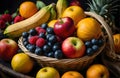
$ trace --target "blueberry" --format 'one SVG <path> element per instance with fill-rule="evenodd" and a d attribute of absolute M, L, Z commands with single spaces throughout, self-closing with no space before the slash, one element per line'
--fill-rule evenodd
<path fill-rule="evenodd" d="M 97 51 L 99 47 L 97 45 L 93 45 L 92 48 L 94 51 Z"/>
<path fill-rule="evenodd" d="M 30 45 L 28 48 L 28 49 L 30 52 L 34 52 L 36 47 L 34 45 Z"/>
<path fill-rule="evenodd" d="M 27 38 L 29 35 L 29 33 L 27 32 L 23 32 L 22 34 L 23 38 Z"/>
<path fill-rule="evenodd" d="M 55 35 L 53 35 L 49 37 L 48 40 L 48 41 L 53 43 L 57 42 L 57 39 Z"/>
<path fill-rule="evenodd" d="M 53 51 L 59 50 L 60 49 L 60 45 L 58 44 L 54 44 L 52 48 Z"/>
<path fill-rule="evenodd" d="M 25 46 L 30 43 L 28 41 L 24 41 L 23 44 Z"/>
<path fill-rule="evenodd" d="M 50 46 L 46 45 L 43 46 L 43 51 L 46 52 L 50 52 L 51 49 Z"/>
<path fill-rule="evenodd" d="M 25 41 L 29 41 L 28 40 L 27 38 L 23 38 L 23 42 Z"/>
<path fill-rule="evenodd" d="M 58 59 L 62 59 L 63 58 L 63 54 L 61 50 L 56 50 L 54 53 L 54 57 Z"/>
<path fill-rule="evenodd" d="M 98 40 L 96 39 L 92 39 L 91 42 L 93 45 L 96 44 L 94 45 L 98 44 Z"/>
<path fill-rule="evenodd" d="M 0 40 L 6 38 L 6 37 L 1 31 L 0 34 Z"/>
<path fill-rule="evenodd" d="M 49 26 L 45 23 L 43 23 L 40 27 L 44 29 L 45 29 Z"/>
<path fill-rule="evenodd" d="M 47 55 L 47 57 L 54 57 L 54 52 L 49 52 Z"/>
<path fill-rule="evenodd" d="M 38 47 L 35 49 L 35 54 L 40 55 L 44 54 L 43 53 L 42 49 Z"/>
<path fill-rule="evenodd" d="M 48 27 L 46 30 L 48 34 L 54 34 L 54 32 L 52 27 Z"/>
<path fill-rule="evenodd" d="M 48 41 L 49 37 L 53 36 L 51 35 L 53 34 L 48 34 L 47 33 L 46 38 Z"/>
<path fill-rule="evenodd" d="M 40 38 L 44 38 L 45 40 L 46 36 L 45 33 L 40 33 L 39 36 Z"/>
<path fill-rule="evenodd" d="M 37 32 L 34 28 L 29 30 L 29 34 L 33 36 L 37 34 Z"/>
<path fill-rule="evenodd" d="M 86 52 L 88 56 L 89 55 L 92 55 L 94 52 L 95 51 L 91 48 L 87 48 Z"/>
<path fill-rule="evenodd" d="M 49 42 L 47 42 L 47 46 L 48 44 L 51 48 L 54 44 L 50 42 Z"/>
<path fill-rule="evenodd" d="M 92 46 L 91 42 L 90 41 L 86 41 L 85 44 L 86 47 L 88 48 Z"/>
<path fill-rule="evenodd" d="M 100 48 L 103 44 L 103 41 L 104 40 L 100 39 L 98 41 L 98 45 Z"/>

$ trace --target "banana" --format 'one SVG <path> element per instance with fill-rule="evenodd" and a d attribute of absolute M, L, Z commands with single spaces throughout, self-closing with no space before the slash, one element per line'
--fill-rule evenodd
<path fill-rule="evenodd" d="M 51 8 L 50 12 L 50 16 L 49 21 L 53 20 L 57 18 L 57 14 L 56 10 L 55 5 L 56 6 L 54 3 L 55 6 L 53 7 Z"/>
<path fill-rule="evenodd" d="M 50 10 L 53 6 L 53 4 L 49 4 L 49 5 L 44 7 L 41 9 L 35 14 L 29 18 L 14 24 L 10 25 L 5 29 L 4 34 L 10 37 L 11 38 L 13 38 L 20 37 L 22 33 L 31 29 L 31 28 L 35 28 L 37 26 L 41 25 L 43 23 L 47 22 L 49 20 L 50 16 Z"/>
<path fill-rule="evenodd" d="M 65 9 L 68 7 L 67 0 L 58 0 L 56 4 L 57 16 L 57 18 L 60 18 Z"/>

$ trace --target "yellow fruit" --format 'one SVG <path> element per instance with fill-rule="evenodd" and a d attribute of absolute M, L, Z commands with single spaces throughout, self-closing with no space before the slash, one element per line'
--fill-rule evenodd
<path fill-rule="evenodd" d="M 63 13 L 62 17 L 67 17 L 67 16 L 72 18 L 74 22 L 75 26 L 81 19 L 85 18 L 86 15 L 85 14 L 83 9 L 79 6 L 71 6 L 66 9 L 65 10 Z"/>
<path fill-rule="evenodd" d="M 114 34 L 113 37 L 114 41 L 115 51 L 117 54 L 120 54 L 120 34 Z"/>
<path fill-rule="evenodd" d="M 19 12 L 22 17 L 27 18 L 31 17 L 33 15 L 38 11 L 37 7 L 34 2 L 28 1 L 24 1 L 26 2 L 21 3 L 19 8 Z"/>
<path fill-rule="evenodd" d="M 31 71 L 33 67 L 34 63 L 33 61 L 27 54 L 23 53 L 19 53 L 15 55 L 14 55 L 11 61 L 11 63 L 12 69 L 18 72 L 23 73 L 27 73 Z"/>
<path fill-rule="evenodd" d="M 99 22 L 94 19 L 95 18 L 87 17 L 89 18 L 85 18 L 78 22 L 77 27 L 78 27 L 77 30 L 77 36 L 84 41 L 87 41 L 92 39 L 93 38 L 98 39 L 100 37 L 102 29 L 101 31 L 101 28 Z"/>
<path fill-rule="evenodd" d="M 57 20 L 51 20 L 48 24 L 48 26 L 53 28 L 55 23 Z"/>

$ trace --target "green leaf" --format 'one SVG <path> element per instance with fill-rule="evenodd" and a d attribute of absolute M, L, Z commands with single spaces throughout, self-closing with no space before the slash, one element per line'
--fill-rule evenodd
<path fill-rule="evenodd" d="M 36 5 L 38 9 L 40 9 L 46 6 L 46 4 L 42 1 L 38 1 L 40 0 L 36 1 Z"/>

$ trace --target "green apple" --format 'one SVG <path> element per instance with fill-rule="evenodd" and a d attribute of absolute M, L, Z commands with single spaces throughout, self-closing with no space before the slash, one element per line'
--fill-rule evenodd
<path fill-rule="evenodd" d="M 59 73 L 55 68 L 51 67 L 45 67 L 41 68 L 38 72 L 37 71 L 36 78 L 60 78 L 60 74 Z"/>

